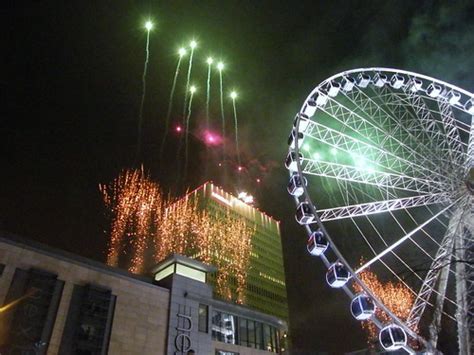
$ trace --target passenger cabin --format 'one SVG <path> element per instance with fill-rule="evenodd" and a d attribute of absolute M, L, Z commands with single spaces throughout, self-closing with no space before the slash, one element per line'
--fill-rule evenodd
<path fill-rule="evenodd" d="M 324 234 L 319 228 L 318 230 L 311 232 L 307 242 L 307 249 L 310 254 L 316 256 L 321 256 L 327 249 L 329 245 L 329 243 Z"/>
<path fill-rule="evenodd" d="M 299 158 L 299 161 L 301 161 L 303 157 L 304 156 L 300 153 L 298 153 L 298 159 L 297 159 L 297 155 L 295 151 L 290 151 L 287 156 L 285 163 L 286 168 L 291 171 L 293 172 L 297 171 L 297 162 Z"/>
<path fill-rule="evenodd" d="M 353 77 L 347 76 L 343 78 L 342 85 L 342 89 L 347 92 L 351 91 L 355 85 L 356 84 L 356 80 Z"/>
<path fill-rule="evenodd" d="M 373 81 L 374 85 L 380 88 L 384 86 L 388 81 L 388 77 L 384 74 L 380 73 L 377 73 L 374 77 Z"/>
<path fill-rule="evenodd" d="M 391 79 L 390 84 L 394 89 L 399 89 L 403 86 L 405 82 L 405 78 L 402 76 L 398 74 L 394 74 Z"/>
<path fill-rule="evenodd" d="M 390 351 L 399 350 L 407 344 L 407 337 L 405 331 L 399 326 L 394 324 L 390 324 L 382 329 L 379 334 L 379 339 L 380 343 L 385 350 Z"/>
<path fill-rule="evenodd" d="M 354 318 L 358 320 L 367 320 L 375 313 L 376 307 L 373 301 L 370 297 L 363 293 L 362 293 L 355 296 L 351 302 L 351 312 Z"/>
<path fill-rule="evenodd" d="M 340 262 L 334 262 L 329 268 L 326 274 L 326 280 L 329 285 L 330 286 L 334 288 L 338 288 L 342 287 L 347 283 L 350 278 L 350 276 L 349 272 L 345 266 Z"/>
<path fill-rule="evenodd" d="M 295 174 L 290 177 L 290 180 L 288 184 L 287 189 L 290 195 L 297 197 L 300 197 L 304 192 L 304 186 L 307 186 L 307 179 L 296 174 Z"/>
<path fill-rule="evenodd" d="M 296 115 L 294 120 L 293 122 L 293 126 L 295 130 L 299 117 L 299 125 L 298 130 L 301 132 L 307 131 L 306 130 L 309 124 L 309 121 L 308 116 L 302 113 Z"/>
<path fill-rule="evenodd" d="M 433 98 L 434 98 L 438 97 L 441 93 L 442 89 L 441 86 L 434 83 L 431 83 L 428 87 L 426 91 L 427 95 Z"/>
<path fill-rule="evenodd" d="M 370 77 L 369 75 L 364 73 L 360 73 L 358 76 L 358 78 L 357 85 L 362 88 L 366 88 L 369 85 L 370 81 Z"/>
<path fill-rule="evenodd" d="M 315 218 L 315 216 L 308 202 L 302 202 L 297 207 L 295 216 L 296 220 L 299 224 L 304 225 L 309 224 L 313 222 Z"/>
<path fill-rule="evenodd" d="M 301 132 L 297 132 L 296 129 L 293 129 L 288 139 L 288 145 L 293 149 L 297 148 L 296 147 L 297 144 L 299 148 L 302 144 L 304 139 L 304 134 Z"/>
<path fill-rule="evenodd" d="M 309 99 L 305 104 L 302 111 L 303 114 L 310 118 L 315 114 L 317 107 L 316 103 L 313 99 Z"/>

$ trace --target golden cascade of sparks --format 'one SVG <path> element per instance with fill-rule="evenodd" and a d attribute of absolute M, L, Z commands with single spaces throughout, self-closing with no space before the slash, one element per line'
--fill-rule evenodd
<path fill-rule="evenodd" d="M 400 282 L 395 282 L 389 281 L 385 283 L 379 280 L 376 274 L 369 269 L 366 269 L 358 275 L 361 280 L 374 294 L 390 311 L 403 321 L 406 321 L 409 315 L 415 300 L 414 296 L 406 286 Z M 362 327 L 367 333 L 368 337 L 367 343 L 372 348 L 378 341 L 378 329 L 372 321 L 369 320 L 360 322 Z M 390 323 L 391 319 L 386 313 L 377 307 L 375 315 L 382 323 L 386 324 Z M 356 293 L 363 292 L 362 288 L 357 283 L 353 283 L 353 287 Z M 412 329 L 417 333 L 419 329 Z M 411 344 L 412 346 L 417 347 L 417 344 Z"/>
<path fill-rule="evenodd" d="M 232 217 L 230 211 L 212 214 L 205 210 L 199 208 L 197 199 L 188 197 L 176 200 L 163 196 L 159 185 L 151 180 L 141 167 L 140 169 L 122 172 L 111 184 L 99 186 L 106 207 L 111 219 L 107 265 L 118 266 L 124 255 L 128 257 L 127 246 L 131 246 L 131 255 L 128 268 L 132 273 L 144 273 L 148 255 L 153 255 L 153 262 L 157 263 L 174 253 L 192 257 L 217 268 L 217 273 L 213 276 L 215 280 L 215 293 L 222 298 L 241 304 L 245 304 L 245 291 L 252 247 L 252 240 L 255 230 L 248 227 L 244 221 Z"/>

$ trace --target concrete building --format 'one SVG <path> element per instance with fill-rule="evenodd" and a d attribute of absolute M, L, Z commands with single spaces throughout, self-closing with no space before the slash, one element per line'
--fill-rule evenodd
<path fill-rule="evenodd" d="M 249 308 L 214 299 L 212 288 L 206 281 L 209 272 L 213 271 L 212 267 L 182 256 L 174 255 L 162 262 L 153 269 L 150 277 L 143 277 L 31 241 L 3 233 L 0 237 L 0 339 L 0 354 L 173 354 L 260 355 L 283 352 L 281 341 L 287 324 L 281 319 Z"/>

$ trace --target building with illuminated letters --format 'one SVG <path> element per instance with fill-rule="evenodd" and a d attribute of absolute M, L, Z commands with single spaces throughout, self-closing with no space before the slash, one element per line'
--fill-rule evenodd
<path fill-rule="evenodd" d="M 279 317 L 284 320 L 288 320 L 288 309 L 280 230 L 279 222 L 253 206 L 245 203 L 236 197 L 226 192 L 211 182 L 207 182 L 189 194 L 198 199 L 200 208 L 205 210 L 214 215 L 230 213 L 231 217 L 244 221 L 248 226 L 254 230 L 251 240 L 250 260 L 246 283 L 245 296 L 245 305 L 256 310 Z M 214 282 L 211 273 L 210 282 Z"/>
<path fill-rule="evenodd" d="M 185 355 L 194 354 L 229 355 L 261 355 L 286 352 L 285 348 L 288 312 L 279 227 L 278 222 L 211 183 L 207 183 L 187 195 L 199 202 L 199 207 L 215 215 L 226 214 L 244 221 L 253 231 L 245 292 L 245 303 L 241 305 L 218 298 L 214 289 L 216 268 L 192 258 L 174 254 L 159 263 L 146 276 L 138 275 L 6 233 L 0 233 L 0 354 L 32 353 L 37 354 L 151 354 Z"/>

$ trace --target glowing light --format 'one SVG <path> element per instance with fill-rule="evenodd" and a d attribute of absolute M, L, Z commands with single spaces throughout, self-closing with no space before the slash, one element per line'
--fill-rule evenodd
<path fill-rule="evenodd" d="M 335 147 L 333 147 L 330 149 L 330 153 L 333 155 L 337 155 L 338 151 Z"/>
<path fill-rule="evenodd" d="M 190 48 L 193 49 L 197 47 L 197 42 L 194 40 L 193 39 L 190 43 Z"/>
<path fill-rule="evenodd" d="M 236 91 L 232 91 L 230 94 L 231 99 L 234 100 L 236 99 L 238 95 Z"/>
<path fill-rule="evenodd" d="M 222 165 L 222 163 L 219 163 L 218 166 L 221 167 Z"/>
<path fill-rule="evenodd" d="M 122 172 L 111 184 L 99 186 L 105 204 L 109 211 L 111 217 L 109 248 L 107 264 L 117 266 L 119 260 L 130 263 L 129 271 L 136 273 L 144 272 L 145 255 L 153 255 L 153 260 L 146 261 L 157 263 L 174 253 L 195 258 L 207 264 L 216 266 L 215 283 L 215 291 L 221 298 L 241 304 L 245 303 L 245 292 L 252 248 L 251 240 L 256 230 L 246 226 L 245 220 L 234 218 L 230 211 L 217 215 L 198 209 L 198 200 L 187 196 L 177 201 L 164 198 L 159 187 L 143 170 L 143 169 Z M 211 197 L 229 206 L 233 206 L 234 197 L 227 198 L 213 191 Z"/>
<path fill-rule="evenodd" d="M 182 133 L 182 127 L 178 125 L 177 127 L 176 125 L 176 132 L 180 133 L 181 131 Z"/>
<path fill-rule="evenodd" d="M 246 192 L 240 192 L 238 195 L 238 199 L 240 199 L 242 201 L 247 204 L 253 204 L 254 200 L 253 196 L 249 194 Z"/>
<path fill-rule="evenodd" d="M 187 52 L 185 48 L 181 47 L 178 52 L 179 56 L 182 57 L 185 55 L 186 55 Z"/>
<path fill-rule="evenodd" d="M 310 146 L 308 144 L 304 144 L 302 147 L 303 150 L 305 151 L 309 151 L 310 150 Z"/>
<path fill-rule="evenodd" d="M 193 85 L 191 85 L 189 90 L 191 94 L 194 94 L 196 91 L 197 90 L 195 86 Z"/>
<path fill-rule="evenodd" d="M 393 282 L 389 281 L 384 283 L 378 279 L 377 275 L 370 270 L 366 269 L 358 275 L 361 280 L 380 300 L 387 308 L 403 321 L 407 319 L 414 303 L 415 297 L 407 287 L 400 282 Z M 376 343 L 378 336 L 378 328 L 370 321 L 363 321 L 361 325 L 368 335 L 367 343 L 371 346 Z M 387 323 L 391 320 L 389 316 L 379 308 L 377 306 L 376 313 L 377 318 L 383 323 Z M 355 291 L 358 293 L 363 291 L 359 285 L 356 282 L 353 286 Z M 364 261 L 361 261 L 361 265 L 363 265 Z M 416 332 L 417 332 L 417 329 L 412 329 Z"/>
<path fill-rule="evenodd" d="M 224 63 L 222 62 L 218 62 L 217 67 L 218 70 L 221 71 L 224 69 Z"/>
<path fill-rule="evenodd" d="M 151 31 L 149 30 L 153 29 L 154 26 L 153 23 L 149 20 L 145 22 L 145 29 L 146 27 L 147 31 Z"/>
<path fill-rule="evenodd" d="M 219 194 L 212 191 L 211 196 L 223 203 L 229 206 L 232 206 L 232 202 L 227 199 Z"/>
<path fill-rule="evenodd" d="M 312 154 L 314 160 L 320 160 L 321 158 L 321 154 L 317 152 L 315 152 L 314 154 L 313 152 L 313 156 Z"/>
<path fill-rule="evenodd" d="M 243 167 L 242 166 L 238 166 L 238 170 L 239 172 L 243 170 Z"/>
<path fill-rule="evenodd" d="M 204 142 L 209 145 L 218 145 L 221 143 L 222 139 L 219 135 L 211 131 L 206 130 L 203 134 L 204 138 Z"/>
<path fill-rule="evenodd" d="M 261 181 L 260 177 L 259 179 L 258 177 L 256 180 L 257 183 L 260 183 Z"/>
<path fill-rule="evenodd" d="M 211 65 L 213 62 L 213 58 L 212 57 L 208 57 L 206 61 L 208 65 Z"/>

